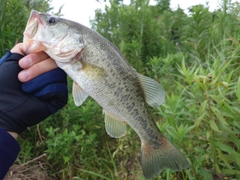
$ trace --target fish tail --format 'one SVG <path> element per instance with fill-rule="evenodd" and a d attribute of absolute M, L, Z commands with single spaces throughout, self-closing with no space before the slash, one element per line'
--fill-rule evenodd
<path fill-rule="evenodd" d="M 168 140 L 164 137 L 158 145 L 151 145 L 147 143 L 143 142 L 142 143 L 141 151 L 142 155 L 142 164 L 143 174 L 145 178 L 149 179 L 160 174 L 161 171 L 165 168 L 167 168 L 178 171 L 181 170 L 188 168 L 190 166 L 188 161 L 187 160 L 179 150 Z"/>

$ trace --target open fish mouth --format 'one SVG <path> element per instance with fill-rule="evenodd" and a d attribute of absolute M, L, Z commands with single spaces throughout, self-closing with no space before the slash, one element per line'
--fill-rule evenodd
<path fill-rule="evenodd" d="M 27 23 L 24 33 L 23 32 L 24 38 L 23 37 L 24 50 L 25 54 L 29 54 L 31 52 L 37 52 L 44 49 L 39 48 L 40 43 L 35 40 L 35 36 L 37 33 L 39 29 L 39 25 L 43 24 L 40 18 L 40 13 L 38 11 L 32 10 L 28 20 Z"/>
<path fill-rule="evenodd" d="M 38 12 L 34 10 L 32 10 L 30 16 L 28 20 L 27 25 L 24 32 L 24 36 L 28 36 L 26 37 L 32 39 L 37 32 L 38 28 L 38 23 L 40 23 L 39 12 Z"/>

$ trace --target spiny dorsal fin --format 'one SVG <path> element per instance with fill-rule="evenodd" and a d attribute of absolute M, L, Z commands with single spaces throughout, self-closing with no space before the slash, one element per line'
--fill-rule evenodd
<path fill-rule="evenodd" d="M 87 99 L 88 95 L 76 82 L 73 82 L 72 93 L 74 101 L 76 106 L 79 106 Z"/>
<path fill-rule="evenodd" d="M 103 111 L 105 114 L 105 127 L 107 132 L 109 136 L 116 138 L 119 138 L 125 135 L 126 133 L 126 126 L 125 122 L 124 122 L 113 117 L 108 113 L 107 112 L 103 110 Z"/>
<path fill-rule="evenodd" d="M 163 88 L 159 83 L 154 80 L 150 78 L 145 76 L 138 73 L 138 76 L 143 87 L 146 99 L 146 101 L 150 106 L 154 107 L 154 108 L 159 106 L 164 102 L 165 96 L 165 92 Z"/>

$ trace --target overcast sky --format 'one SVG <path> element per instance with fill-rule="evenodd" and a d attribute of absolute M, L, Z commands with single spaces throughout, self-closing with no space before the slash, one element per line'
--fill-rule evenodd
<path fill-rule="evenodd" d="M 90 27 L 89 18 L 94 19 L 95 9 L 100 8 L 104 9 L 105 3 L 100 3 L 95 0 L 52 0 L 52 6 L 57 10 L 53 11 L 56 12 L 60 6 L 64 4 L 64 6 L 62 10 L 63 17 L 80 23 L 89 27 Z M 171 5 L 170 5 L 172 9 L 176 9 L 179 5 L 182 9 L 186 9 L 187 11 L 187 8 L 197 4 L 201 4 L 205 5 L 207 1 L 207 0 L 171 0 Z M 220 0 L 208 0 L 210 8 L 211 11 L 218 8 L 219 3 L 217 2 Z M 124 2 L 128 3 L 131 1 L 129 0 L 124 0 Z M 153 1 L 155 0 L 150 0 L 150 4 L 155 2 Z"/>

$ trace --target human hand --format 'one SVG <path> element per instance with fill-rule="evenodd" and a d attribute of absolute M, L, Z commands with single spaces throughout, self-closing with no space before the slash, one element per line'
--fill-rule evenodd
<path fill-rule="evenodd" d="M 23 56 L 22 44 L 17 44 L 11 51 L 7 53 L 7 57 L 0 60 L 0 82 L 1 86 L 0 91 L 0 127 L 8 131 L 15 132 L 19 134 L 27 128 L 40 122 L 64 106 L 67 102 L 67 98 L 68 96 L 66 75 L 64 71 L 58 68 L 54 61 L 43 52 Z"/>
<path fill-rule="evenodd" d="M 18 79 L 22 82 L 26 82 L 36 77 L 41 74 L 48 72 L 54 69 L 58 68 L 55 61 L 49 57 L 46 53 L 42 52 L 40 52 L 38 53 L 29 54 L 20 59 L 19 61 L 19 65 L 23 70 L 18 75 Z M 16 45 L 11 49 L 12 54 L 13 53 L 17 53 L 23 55 L 24 55 L 23 46 L 23 45 L 24 44 L 20 43 Z"/>

